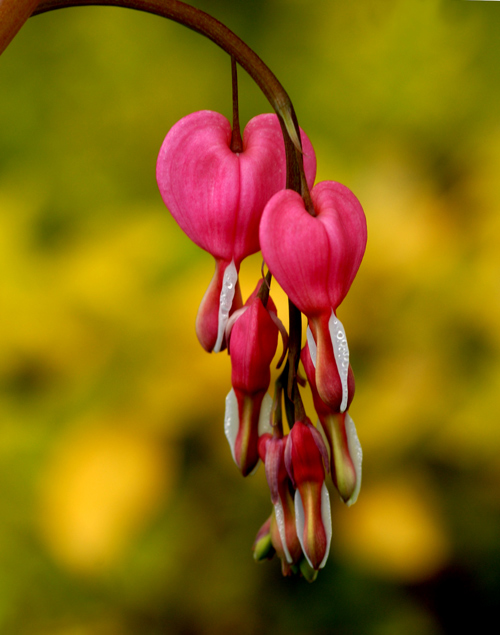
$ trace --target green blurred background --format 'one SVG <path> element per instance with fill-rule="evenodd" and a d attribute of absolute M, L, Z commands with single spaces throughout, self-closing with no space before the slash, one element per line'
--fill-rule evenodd
<path fill-rule="evenodd" d="M 339 313 L 347 329 L 358 391 L 351 410 L 365 453 L 363 486 L 358 503 L 349 510 L 332 497 L 334 532 L 330 560 L 314 584 L 281 577 L 279 561 L 255 565 L 250 551 L 254 536 L 272 509 L 263 472 L 243 481 L 232 461 L 223 432 L 224 398 L 231 385 L 228 356 L 206 355 L 197 342 L 193 328 L 197 307 L 213 272 L 213 259 L 190 244 L 164 208 L 155 183 L 155 158 L 166 132 L 181 117 L 200 108 L 231 114 L 229 58 L 209 41 L 172 22 L 121 8 L 73 8 L 30 19 L 0 59 L 0 633 L 10 635 L 302 634 L 437 635 L 477 626 L 478 615 L 494 615 L 500 588 L 500 73 L 500 17 L 496 5 L 448 0 L 342 2 L 334 0 L 198 0 L 193 3 L 226 23 L 258 52 L 286 87 L 318 156 L 318 179 L 335 179 L 351 187 L 365 207 L 369 231 L 368 249 L 358 276 Z M 242 71 L 240 100 L 242 122 L 270 107 Z M 242 285 L 247 296 L 261 272 L 259 255 L 242 264 Z M 273 289 L 284 321 L 285 298 Z"/>

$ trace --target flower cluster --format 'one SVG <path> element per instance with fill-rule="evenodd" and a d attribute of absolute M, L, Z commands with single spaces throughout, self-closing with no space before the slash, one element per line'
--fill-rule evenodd
<path fill-rule="evenodd" d="M 227 348 L 231 361 L 231 389 L 226 398 L 224 430 L 236 465 L 244 476 L 253 473 L 262 460 L 271 494 L 272 513 L 259 531 L 253 549 L 257 561 L 277 554 L 281 560 L 283 574 L 301 573 L 311 581 L 328 558 L 331 538 L 330 498 L 326 483 L 328 473 L 341 498 L 350 506 L 357 498 L 361 482 L 361 448 L 348 410 L 354 394 L 354 381 L 344 327 L 335 313 L 351 286 L 362 259 L 366 243 L 366 221 L 361 205 L 349 189 L 333 180 L 315 184 L 316 158 L 308 137 L 300 130 L 304 196 L 286 188 L 286 160 L 283 133 L 277 115 L 265 114 L 253 118 L 244 129 L 241 151 L 232 151 L 232 126 L 221 114 L 203 110 L 183 118 L 167 134 L 160 151 L 157 166 L 157 179 L 162 198 L 175 220 L 187 235 L 215 258 L 215 273 L 201 303 L 196 320 L 196 334 L 205 351 L 219 352 Z M 308 318 L 307 337 L 301 352 L 300 330 L 298 350 L 292 355 L 292 330 L 289 338 L 269 294 L 271 277 L 275 277 L 295 307 Z M 260 250 L 269 271 L 243 305 L 238 279 L 241 260 Z M 298 386 L 301 381 L 296 370 L 300 356 L 312 393 L 319 421 L 316 428 L 304 412 Z M 275 385 L 274 398 L 269 395 L 272 361 L 276 354 L 280 332 L 284 343 L 280 366 L 289 348 L 288 359 Z M 282 420 L 282 401 L 289 421 L 286 429 Z"/>

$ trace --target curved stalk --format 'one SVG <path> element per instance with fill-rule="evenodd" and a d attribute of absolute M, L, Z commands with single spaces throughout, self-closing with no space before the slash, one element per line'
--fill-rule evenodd
<path fill-rule="evenodd" d="M 235 59 L 238 63 L 252 77 L 264 94 L 277 114 L 284 133 L 287 162 L 287 188 L 292 189 L 302 194 L 305 178 L 303 170 L 298 122 L 292 103 L 286 91 L 270 69 L 252 49 L 226 26 L 208 14 L 178 0 L 41 0 L 32 15 L 36 15 L 61 8 L 77 6 L 118 6 L 151 13 L 177 22 L 210 39 Z M 304 195 L 308 197 L 308 191 Z"/>
<path fill-rule="evenodd" d="M 286 187 L 296 191 L 303 196 L 308 212 L 315 215 L 306 181 L 303 165 L 298 121 L 291 101 L 286 91 L 270 69 L 250 47 L 226 26 L 208 14 L 178 0 L 0 0 L 0 55 L 30 15 L 34 16 L 53 10 L 77 6 L 116 6 L 148 12 L 177 22 L 210 39 L 230 55 L 254 80 L 266 97 L 277 114 L 283 133 L 286 157 Z M 289 300 L 290 328 L 287 398 L 297 401 L 294 394 L 298 391 L 296 375 L 301 345 L 301 319 L 299 310 Z"/>
<path fill-rule="evenodd" d="M 297 118 L 291 101 L 286 91 L 272 72 L 256 53 L 227 27 L 205 12 L 177 0 L 41 0 L 33 15 L 65 7 L 91 5 L 120 6 L 147 12 L 173 20 L 207 37 L 229 54 L 252 77 L 269 101 L 279 118 L 285 142 L 287 180 L 286 185 L 288 189 L 293 189 L 303 196 L 307 210 L 315 216 L 306 182 L 300 145 L 300 134 Z M 300 399 L 296 378 L 301 346 L 301 314 L 289 300 L 290 326 L 288 379 L 287 393 L 289 399 L 298 403 Z"/>
<path fill-rule="evenodd" d="M 39 0 L 0 0 L 0 54 L 2 53 L 17 33 L 33 12 L 39 3 Z"/>

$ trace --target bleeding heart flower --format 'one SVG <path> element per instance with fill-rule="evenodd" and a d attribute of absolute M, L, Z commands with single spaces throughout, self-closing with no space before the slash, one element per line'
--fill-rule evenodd
<path fill-rule="evenodd" d="M 237 277 L 241 261 L 247 256 L 259 250 L 259 224 L 264 207 L 271 197 L 286 186 L 286 162 L 283 135 L 276 115 L 264 114 L 253 118 L 246 126 L 243 136 L 243 151 L 237 154 L 230 149 L 231 125 L 223 115 L 210 111 L 200 111 L 185 117 L 173 126 L 162 143 L 157 164 L 157 179 L 161 195 L 170 212 L 181 228 L 196 244 L 213 255 L 216 261 L 216 272 L 202 303 L 197 319 L 196 331 L 205 350 L 217 352 L 223 348 L 225 327 L 231 309 L 238 308 L 233 306 L 233 297 L 238 288 Z M 317 166 L 314 151 L 306 135 L 301 131 L 304 154 L 304 167 L 308 183 L 312 187 Z"/>
<path fill-rule="evenodd" d="M 303 552 L 308 562 L 313 569 L 317 570 L 325 565 L 329 553 L 332 531 L 329 495 L 325 483 L 325 467 L 328 468 L 328 453 L 321 436 L 308 419 L 306 422 L 296 421 L 289 434 L 285 450 L 285 462 L 287 471 L 296 490 L 295 499 L 296 532 Z"/>
<path fill-rule="evenodd" d="M 282 569 L 283 575 L 291 575 L 291 565 L 297 564 L 302 557 L 302 550 L 297 534 L 293 495 L 290 478 L 286 469 L 284 457 L 287 437 L 278 438 L 268 434 L 263 434 L 259 440 L 259 455 L 264 462 L 267 481 L 270 489 L 273 506 L 273 513 L 270 519 L 269 531 L 272 544 L 282 563 Z"/>
<path fill-rule="evenodd" d="M 286 349 L 286 333 L 283 326 L 277 317 L 276 308 L 270 296 L 265 307 L 258 293 L 265 281 L 259 283 L 243 308 L 233 314 L 227 326 L 232 371 L 231 378 L 232 388 L 226 399 L 225 424 L 225 431 L 235 461 L 244 476 L 252 472 L 259 461 L 258 446 L 259 435 L 269 429 L 270 413 L 272 401 L 267 392 L 271 380 L 270 367 L 277 348 L 278 334 L 280 329 L 284 337 L 284 345 Z"/>
<path fill-rule="evenodd" d="M 336 310 L 346 295 L 358 270 L 365 250 L 367 234 L 364 212 L 358 200 L 347 187 L 332 181 L 325 181 L 316 185 L 310 192 L 316 216 L 308 214 L 301 196 L 292 190 L 279 191 L 269 202 L 264 211 L 260 227 L 260 239 L 263 256 L 271 272 L 290 299 L 307 317 L 317 349 L 316 360 L 316 384 L 321 399 L 332 408 L 336 408 L 338 399 L 338 376 L 342 387 L 341 412 L 346 410 L 349 398 L 348 387 L 349 352 L 344 329 L 336 314 Z"/>

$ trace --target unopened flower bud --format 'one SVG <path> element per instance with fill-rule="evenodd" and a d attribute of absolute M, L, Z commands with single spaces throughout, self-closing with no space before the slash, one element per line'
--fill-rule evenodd
<path fill-rule="evenodd" d="M 271 517 L 269 517 L 259 530 L 255 539 L 252 549 L 254 553 L 254 559 L 257 561 L 261 561 L 267 559 L 272 559 L 275 553 L 275 550 L 272 543 L 271 534 Z"/>
<path fill-rule="evenodd" d="M 270 381 L 270 366 L 276 351 L 280 326 L 272 299 L 268 298 L 266 307 L 257 294 L 262 283 L 259 283 L 243 308 L 230 321 L 229 350 L 231 361 L 231 382 L 233 387 L 226 400 L 225 431 L 236 463 L 244 476 L 252 472 L 256 466 L 259 459 L 258 448 L 258 439 L 269 427 L 271 399 L 267 393 Z"/>
<path fill-rule="evenodd" d="M 325 468 L 328 464 L 328 454 L 320 433 L 314 428 L 310 422 L 296 421 L 288 437 L 285 453 L 286 468 L 296 489 L 295 498 L 296 531 L 304 554 L 310 566 L 316 570 L 324 566 L 328 557 L 331 539 L 331 517 L 329 495 L 325 483 Z"/>
<path fill-rule="evenodd" d="M 259 438 L 259 453 L 265 465 L 266 476 L 270 490 L 273 507 L 273 513 L 271 517 L 271 535 L 273 545 L 282 562 L 282 569 L 283 575 L 289 575 L 291 571 L 291 566 L 297 564 L 302 556 L 301 546 L 296 531 L 296 523 L 293 494 L 293 490 L 285 464 L 284 456 L 287 438 L 278 438 L 266 433 Z"/>

